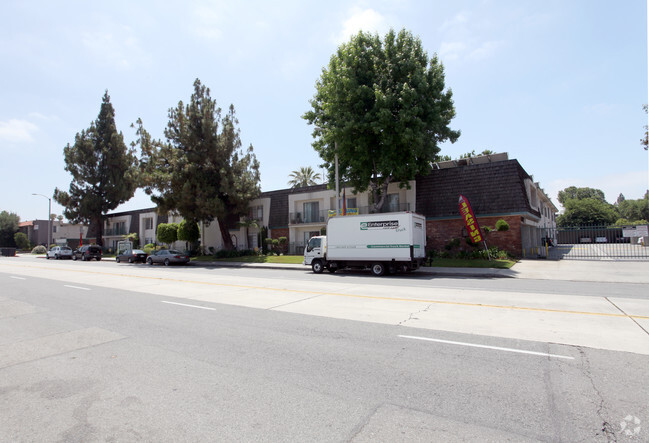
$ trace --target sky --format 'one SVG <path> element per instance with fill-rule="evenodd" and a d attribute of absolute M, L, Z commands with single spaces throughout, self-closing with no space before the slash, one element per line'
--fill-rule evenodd
<path fill-rule="evenodd" d="M 450 128 L 462 131 L 457 143 L 443 143 L 440 154 L 455 158 L 471 150 L 506 152 L 534 177 L 557 206 L 557 192 L 571 185 L 602 189 L 611 204 L 621 192 L 628 200 L 641 198 L 649 185 L 649 155 L 640 144 L 648 118 L 641 106 L 648 102 L 647 55 L 647 5 L 645 1 L 551 0 L 541 2 L 498 0 L 297 1 L 155 1 L 67 2 L 3 0 L 0 4 L 0 210 L 17 213 L 22 220 L 46 219 L 48 201 L 37 193 L 52 197 L 55 187 L 67 191 L 72 177 L 66 172 L 62 149 L 98 117 L 102 96 L 107 89 L 115 109 L 117 126 L 128 144 L 136 138 L 132 125 L 139 117 L 153 137 L 162 139 L 170 108 L 189 100 L 196 77 L 207 87 L 221 108 L 235 107 L 244 148 L 251 144 L 260 163 L 262 192 L 287 188 L 290 172 L 309 165 L 319 172 L 321 160 L 312 147 L 311 128 L 301 116 L 309 110 L 317 79 L 337 48 L 360 30 L 385 35 L 389 29 L 406 29 L 419 38 L 430 58 L 436 53 L 445 67 L 446 85 L 452 90 L 457 115 Z M 149 197 L 141 191 L 112 212 L 153 207 Z M 52 212 L 61 215 L 64 209 L 52 199 Z"/>

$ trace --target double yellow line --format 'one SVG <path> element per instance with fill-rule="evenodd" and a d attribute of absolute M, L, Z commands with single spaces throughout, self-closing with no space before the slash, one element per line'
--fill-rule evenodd
<path fill-rule="evenodd" d="M 70 269 L 66 269 L 67 272 L 73 272 L 85 274 L 100 275 L 162 281 L 194 284 L 242 289 L 261 290 L 288 293 L 315 295 L 322 295 L 363 299 L 420 303 L 456 306 L 513 310 L 517 311 L 540 312 L 592 316 L 649 320 L 649 316 L 631 315 L 623 313 L 609 313 L 582 311 L 516 306 L 438 300 L 362 295 L 337 293 L 333 292 L 315 291 L 257 286 L 210 282 L 162 277 L 144 276 L 96 271 Z M 22 268 L 52 270 L 52 268 L 39 266 L 19 265 L 8 265 Z"/>

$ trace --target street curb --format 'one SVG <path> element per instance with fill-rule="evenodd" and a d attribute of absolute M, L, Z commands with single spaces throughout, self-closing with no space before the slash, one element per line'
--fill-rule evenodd
<path fill-rule="evenodd" d="M 474 268 L 440 268 L 424 267 L 412 272 L 413 275 L 419 274 L 423 274 L 446 277 L 484 278 L 515 278 L 508 269 L 503 269 L 481 268 L 478 270 Z M 299 271 L 312 272 L 309 266 L 299 265 L 266 264 L 230 262 L 191 262 L 192 266 L 216 268 L 221 267 L 258 269 L 277 269 Z M 409 274 L 399 274 L 403 276 Z"/>

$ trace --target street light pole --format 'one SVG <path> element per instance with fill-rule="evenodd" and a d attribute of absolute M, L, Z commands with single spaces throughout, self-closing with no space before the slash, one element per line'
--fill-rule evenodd
<path fill-rule="evenodd" d="M 52 231 L 51 209 L 51 198 L 48 197 L 42 194 L 32 193 L 32 195 L 38 196 L 42 196 L 47 199 L 48 199 L 48 219 L 47 217 L 48 223 L 48 239 L 47 250 L 50 250 Z"/>

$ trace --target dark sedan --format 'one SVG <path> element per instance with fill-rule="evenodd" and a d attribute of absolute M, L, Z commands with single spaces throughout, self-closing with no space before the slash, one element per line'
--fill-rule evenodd
<path fill-rule="evenodd" d="M 186 264 L 190 262 L 190 258 L 187 254 L 181 253 L 175 250 L 160 250 L 151 255 L 147 259 L 147 264 L 152 265 L 155 263 L 162 263 L 166 266 L 173 264 Z"/>
<path fill-rule="evenodd" d="M 128 263 L 133 263 L 138 262 L 145 263 L 147 259 L 148 254 L 146 254 L 143 250 L 136 249 L 132 250 L 127 250 L 120 253 L 115 257 L 115 260 L 118 264 L 122 261 L 128 261 Z"/>

